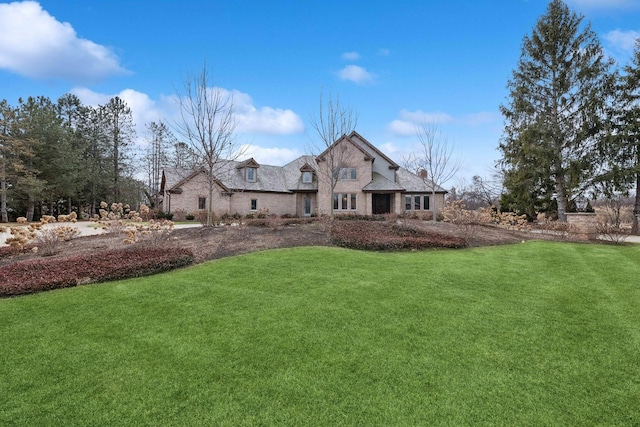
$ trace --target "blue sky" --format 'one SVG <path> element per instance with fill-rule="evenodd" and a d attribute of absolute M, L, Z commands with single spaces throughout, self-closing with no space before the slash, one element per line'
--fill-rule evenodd
<path fill-rule="evenodd" d="M 70 91 L 88 105 L 102 104 L 117 94 L 132 107 L 140 144 L 144 144 L 146 122 L 162 119 L 170 123 L 176 113 L 172 99 L 188 74 L 200 71 L 205 60 L 217 86 L 233 93 L 238 110 L 238 141 L 249 146 L 249 152 L 260 163 L 280 165 L 310 151 L 314 135 L 309 118 L 318 111 L 320 94 L 332 94 L 359 114 L 357 131 L 399 163 L 416 146 L 415 123 L 420 120 L 434 120 L 464 163 L 458 177 L 468 180 L 474 174 L 487 176 L 496 159 L 503 123 L 498 106 L 507 99 L 506 84 L 519 59 L 522 39 L 546 10 L 547 0 L 401 0 L 397 1 L 291 0 L 153 0 L 45 0 L 0 2 L 0 97 L 15 106 L 19 97 L 45 95 L 53 100 Z M 571 9 L 585 16 L 609 53 L 622 66 L 629 60 L 634 40 L 640 36 L 640 0 L 566 0 Z"/>

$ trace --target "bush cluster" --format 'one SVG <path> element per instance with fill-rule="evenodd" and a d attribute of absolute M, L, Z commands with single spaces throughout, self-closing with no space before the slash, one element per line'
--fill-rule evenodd
<path fill-rule="evenodd" d="M 133 248 L 115 250 L 94 254 L 83 255 L 61 259 L 47 259 L 29 260 L 8 265 L 0 268 L 0 297 L 5 297 L 33 293 L 48 290 L 70 287 L 82 284 L 122 279 L 158 273 L 192 264 L 194 256 L 190 250 L 179 248 L 153 248 L 131 247 Z"/>
<path fill-rule="evenodd" d="M 273 228 L 275 229 L 286 226 L 302 224 L 308 224 L 317 221 L 317 218 L 307 217 L 301 218 L 289 216 L 287 217 L 278 217 L 273 215 L 266 218 L 254 219 L 249 219 L 245 221 L 246 226 L 261 228 Z"/>
<path fill-rule="evenodd" d="M 406 250 L 436 248 L 461 248 L 467 246 L 467 242 L 461 238 L 387 222 L 371 221 L 335 221 L 331 227 L 331 238 L 333 243 L 338 246 L 354 249 L 383 251 L 398 250 Z"/>

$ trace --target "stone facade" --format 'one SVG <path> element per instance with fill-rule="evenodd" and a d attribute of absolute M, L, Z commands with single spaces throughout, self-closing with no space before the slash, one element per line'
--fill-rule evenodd
<path fill-rule="evenodd" d="M 221 161 L 219 165 L 212 196 L 214 215 L 233 214 L 245 215 L 260 212 L 278 215 L 304 216 L 329 214 L 333 208 L 334 214 L 351 214 L 366 215 L 390 213 L 402 214 L 408 210 L 418 212 L 432 212 L 435 205 L 440 210 L 444 205 L 445 190 L 427 180 L 402 168 L 354 131 L 350 136 L 344 136 L 318 156 L 303 156 L 282 167 L 258 164 L 253 158 L 243 162 Z M 163 198 L 160 208 L 166 212 L 179 212 L 196 215 L 201 211 L 208 209 L 209 187 L 205 172 L 167 169 L 163 173 L 161 189 Z M 410 196 L 411 203 L 407 203 L 406 196 Z"/>

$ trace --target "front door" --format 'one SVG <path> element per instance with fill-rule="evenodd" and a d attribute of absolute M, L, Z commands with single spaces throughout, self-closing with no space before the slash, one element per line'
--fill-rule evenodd
<path fill-rule="evenodd" d="M 373 204 L 372 208 L 372 212 L 374 215 L 391 213 L 391 194 L 373 194 L 372 203 Z"/>

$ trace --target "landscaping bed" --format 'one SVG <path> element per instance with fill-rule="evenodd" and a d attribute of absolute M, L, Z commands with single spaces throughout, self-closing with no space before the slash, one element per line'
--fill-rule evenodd
<path fill-rule="evenodd" d="M 514 243 L 533 237 L 526 233 L 509 231 L 492 227 L 480 227 L 471 235 L 462 228 L 452 224 L 411 220 L 403 221 L 375 221 L 347 220 L 335 221 L 332 225 L 325 221 L 302 221 L 274 219 L 266 221 L 256 221 L 243 226 L 201 227 L 177 229 L 158 247 L 124 244 L 122 235 L 107 234 L 81 237 L 60 244 L 54 255 L 45 257 L 30 251 L 13 254 L 5 247 L 0 249 L 0 296 L 10 296 L 69 286 L 150 274 L 194 263 L 262 250 L 303 246 L 339 246 L 357 249 L 385 251 L 402 250 L 417 250 L 433 248 L 453 248 Z M 535 235 L 535 239 L 552 237 Z"/>

